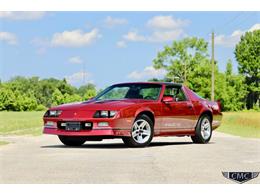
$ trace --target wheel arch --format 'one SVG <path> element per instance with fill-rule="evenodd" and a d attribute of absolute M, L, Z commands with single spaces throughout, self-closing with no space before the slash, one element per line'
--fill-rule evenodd
<path fill-rule="evenodd" d="M 213 120 L 213 115 L 211 111 L 207 110 L 204 111 L 200 114 L 199 119 L 202 117 L 200 116 L 207 115 L 210 117 L 211 123 Z"/>
<path fill-rule="evenodd" d="M 154 126 L 155 122 L 155 120 L 154 113 L 150 110 L 143 110 L 138 112 L 137 112 L 135 116 L 135 118 L 136 118 L 142 115 L 146 115 L 147 116 L 152 120 Z"/>

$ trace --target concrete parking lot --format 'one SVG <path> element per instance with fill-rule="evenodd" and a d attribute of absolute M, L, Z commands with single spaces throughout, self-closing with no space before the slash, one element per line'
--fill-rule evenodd
<path fill-rule="evenodd" d="M 217 132 L 214 132 L 213 137 L 210 143 L 205 145 L 193 144 L 189 137 L 176 137 L 154 138 L 150 147 L 144 148 L 126 148 L 120 139 L 109 140 L 105 140 L 101 142 L 86 142 L 85 146 L 70 148 L 62 145 L 56 136 L 48 135 L 44 135 L 36 137 L 29 136 L 1 137 L 1 140 L 6 140 L 12 143 L 0 147 L 0 183 L 235 183 L 222 176 L 222 171 L 260 171 L 260 139 L 253 139 L 236 137 Z M 248 183 L 260 183 L 260 177 L 249 181 Z"/>

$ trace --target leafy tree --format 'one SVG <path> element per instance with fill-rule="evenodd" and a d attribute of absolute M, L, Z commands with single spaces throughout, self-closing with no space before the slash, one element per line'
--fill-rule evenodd
<path fill-rule="evenodd" d="M 169 46 L 165 46 L 163 51 L 159 52 L 154 60 L 153 59 L 154 67 L 157 69 L 163 68 L 167 70 L 167 75 L 165 76 L 173 81 L 178 82 L 184 82 L 188 79 L 190 75 L 194 70 L 194 68 L 200 64 L 200 62 L 208 56 L 207 52 L 207 48 L 208 44 L 204 39 L 199 39 L 194 37 L 192 38 L 186 38 L 180 41 L 175 41 Z"/>
<path fill-rule="evenodd" d="M 15 110 L 16 104 L 16 98 L 13 92 L 9 89 L 4 86 L 1 86 L 0 91 L 0 110 Z"/>
<path fill-rule="evenodd" d="M 91 89 L 87 91 L 86 92 L 83 97 L 84 100 L 88 100 L 89 99 L 96 96 L 97 94 L 95 89 Z"/>
<path fill-rule="evenodd" d="M 241 40 L 240 41 L 236 46 L 235 51 L 235 55 L 239 65 L 238 70 L 239 68 L 239 72 L 245 76 L 245 82 L 247 86 L 247 91 L 248 91 L 246 104 L 248 109 L 252 109 L 254 105 L 258 103 L 259 108 L 260 106 L 259 100 L 260 92 L 260 88 L 259 84 L 260 80 L 260 30 L 256 30 L 252 32 L 246 32 L 245 35 L 241 36 Z"/>
<path fill-rule="evenodd" d="M 52 105 L 55 106 L 62 104 L 66 101 L 64 101 L 64 96 L 62 94 L 59 89 L 55 89 L 55 90 L 52 95 L 52 99 L 51 102 L 52 100 Z"/>
<path fill-rule="evenodd" d="M 77 102 L 82 101 L 82 97 L 77 94 L 69 95 L 70 94 L 65 94 L 64 97 L 64 103 L 66 103 Z"/>
<path fill-rule="evenodd" d="M 244 107 L 244 101 L 246 93 L 246 87 L 244 83 L 244 76 L 240 75 L 233 74 L 233 66 L 231 60 L 228 60 L 227 64 L 226 65 L 226 69 L 225 73 L 218 73 L 216 85 L 216 95 L 221 101 L 223 106 L 223 110 L 230 111 L 235 111 L 242 110 Z"/>

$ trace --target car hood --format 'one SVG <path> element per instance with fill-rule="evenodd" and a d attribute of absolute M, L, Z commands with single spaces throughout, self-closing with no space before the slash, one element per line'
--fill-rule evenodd
<path fill-rule="evenodd" d="M 123 108 L 128 107 L 135 104 L 141 104 L 139 103 L 149 102 L 149 100 L 141 100 L 135 99 L 129 100 L 129 99 L 127 100 L 110 100 L 98 101 L 92 100 L 84 102 L 79 102 L 67 104 L 59 105 L 61 106 L 52 107 L 51 110 L 74 110 L 72 111 L 81 110 L 119 110 Z"/>

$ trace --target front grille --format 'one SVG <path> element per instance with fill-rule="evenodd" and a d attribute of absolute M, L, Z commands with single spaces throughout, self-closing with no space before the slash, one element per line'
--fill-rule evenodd
<path fill-rule="evenodd" d="M 93 123 L 91 122 L 83 121 L 85 122 L 77 121 L 60 121 L 57 123 L 58 129 L 60 129 L 70 131 L 88 130 L 91 130 L 93 126 Z M 87 123 L 87 127 L 86 125 Z"/>

